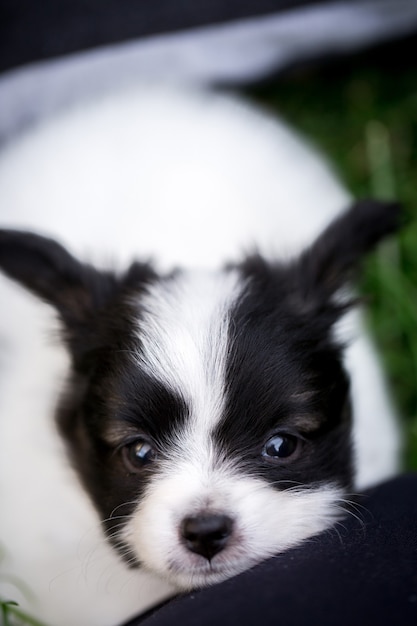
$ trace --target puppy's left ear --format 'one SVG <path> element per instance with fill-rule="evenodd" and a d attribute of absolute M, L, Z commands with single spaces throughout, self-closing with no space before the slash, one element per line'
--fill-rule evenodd
<path fill-rule="evenodd" d="M 298 295 L 306 303 L 309 308 L 314 304 L 319 307 L 328 303 L 332 298 L 350 279 L 353 271 L 365 255 L 373 249 L 382 239 L 398 230 L 404 222 L 401 205 L 393 202 L 383 202 L 371 200 L 360 200 L 343 214 L 332 222 L 317 239 L 298 259 L 292 269 L 295 273 Z"/>

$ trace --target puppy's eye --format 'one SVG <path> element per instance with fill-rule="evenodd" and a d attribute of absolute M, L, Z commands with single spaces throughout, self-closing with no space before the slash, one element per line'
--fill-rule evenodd
<path fill-rule="evenodd" d="M 139 439 L 123 447 L 122 454 L 124 462 L 128 470 L 132 472 L 138 472 L 151 463 L 156 459 L 156 451 L 149 442 L 144 439 Z"/>
<path fill-rule="evenodd" d="M 262 452 L 263 456 L 269 459 L 279 461 L 289 459 L 295 456 L 300 451 L 301 443 L 300 439 L 294 435 L 286 434 L 276 434 L 267 441 Z"/>

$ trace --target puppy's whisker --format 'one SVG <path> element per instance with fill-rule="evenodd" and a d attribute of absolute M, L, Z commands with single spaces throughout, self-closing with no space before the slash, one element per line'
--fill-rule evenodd
<path fill-rule="evenodd" d="M 131 514 L 112 516 L 111 516 L 102 520 L 102 524 L 106 524 L 111 523 L 111 527 L 114 527 L 113 522 L 119 520 L 124 520 L 126 521 L 134 518 L 134 514 L 132 512 Z"/>
<path fill-rule="evenodd" d="M 355 499 L 353 500 L 346 498 L 340 498 L 340 501 L 348 505 L 348 506 L 353 508 L 359 512 L 361 511 L 365 514 L 369 514 L 369 509 L 364 505 L 363 505 Z M 351 494 L 350 493 L 351 497 L 355 497 L 356 496 Z"/>
<path fill-rule="evenodd" d="M 114 515 L 117 510 L 123 507 L 128 506 L 137 506 L 138 503 L 137 500 L 131 500 L 133 501 L 124 502 L 117 505 L 112 511 L 107 519 L 102 521 L 106 521 L 109 519 L 113 518 Z"/>
<path fill-rule="evenodd" d="M 366 524 L 363 518 L 358 515 L 356 515 L 353 511 L 348 508 L 344 507 L 342 508 L 341 506 L 341 511 L 343 511 L 343 513 L 354 518 L 354 519 L 358 521 L 362 528 L 365 528 Z"/>

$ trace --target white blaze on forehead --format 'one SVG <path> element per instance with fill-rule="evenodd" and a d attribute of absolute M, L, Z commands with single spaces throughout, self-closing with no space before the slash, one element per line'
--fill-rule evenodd
<path fill-rule="evenodd" d="M 220 418 L 224 404 L 226 365 L 229 346 L 229 325 L 230 311 L 244 287 L 237 271 L 212 272 L 196 270 L 181 273 L 174 277 L 151 285 L 146 295 L 141 298 L 141 313 L 138 332 L 141 344 L 140 365 L 153 377 L 183 398 L 189 407 L 192 421 L 205 436 Z"/>

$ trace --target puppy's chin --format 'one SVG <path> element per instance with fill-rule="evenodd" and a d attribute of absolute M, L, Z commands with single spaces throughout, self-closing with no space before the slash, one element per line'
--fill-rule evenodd
<path fill-rule="evenodd" d="M 173 560 L 167 564 L 165 575 L 168 581 L 182 591 L 188 591 L 213 585 L 224 581 L 251 568 L 261 562 L 264 559 L 249 558 L 236 560 L 228 557 L 226 555 L 219 555 L 209 562 L 201 557 L 197 559 L 192 559 L 195 563 L 190 563 L 188 558 L 180 560 Z"/>

